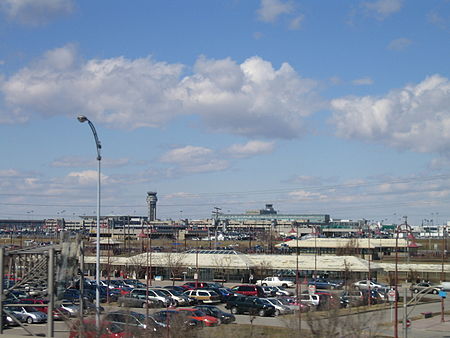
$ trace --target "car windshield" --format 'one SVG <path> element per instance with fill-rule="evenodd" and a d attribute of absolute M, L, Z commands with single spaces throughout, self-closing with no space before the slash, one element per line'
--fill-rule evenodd
<path fill-rule="evenodd" d="M 39 310 L 37 308 L 33 307 L 26 307 L 26 312 L 39 312 Z"/>
<path fill-rule="evenodd" d="M 192 311 L 193 315 L 197 316 L 198 317 L 202 317 L 207 315 L 202 311 L 200 310 L 194 310 L 196 311 Z"/>
<path fill-rule="evenodd" d="M 281 298 L 281 299 L 278 300 L 281 304 L 286 305 L 290 305 L 290 302 L 286 299 Z"/>
<path fill-rule="evenodd" d="M 175 290 L 170 290 L 171 293 L 176 296 L 183 296 L 184 294 L 182 292 Z"/>
<path fill-rule="evenodd" d="M 165 297 L 166 295 L 160 290 L 153 290 L 157 295 L 161 297 Z"/>
<path fill-rule="evenodd" d="M 272 303 L 267 299 L 265 299 L 261 298 L 260 300 L 263 304 L 272 305 Z"/>

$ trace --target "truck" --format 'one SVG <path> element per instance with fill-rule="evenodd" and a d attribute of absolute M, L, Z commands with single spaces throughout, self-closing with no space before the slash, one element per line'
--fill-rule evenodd
<path fill-rule="evenodd" d="M 284 280 L 277 276 L 273 276 L 271 277 L 267 277 L 262 280 L 258 280 L 256 281 L 256 285 L 263 286 L 275 286 L 287 288 L 290 287 L 294 287 L 294 283 L 293 282 L 288 280 Z"/>

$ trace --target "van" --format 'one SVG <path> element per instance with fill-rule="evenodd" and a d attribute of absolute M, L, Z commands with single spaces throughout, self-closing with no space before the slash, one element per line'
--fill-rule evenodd
<path fill-rule="evenodd" d="M 253 285 L 238 285 L 232 288 L 231 287 L 231 291 L 235 293 L 240 294 L 247 296 L 265 297 L 265 292 L 261 286 Z"/>

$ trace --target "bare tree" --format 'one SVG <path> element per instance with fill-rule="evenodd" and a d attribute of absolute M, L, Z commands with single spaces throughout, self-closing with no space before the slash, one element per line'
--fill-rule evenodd
<path fill-rule="evenodd" d="M 173 283 L 172 285 L 175 285 L 175 281 L 176 277 L 180 275 L 184 267 L 185 267 L 184 262 L 186 255 L 185 253 L 169 252 L 167 252 L 163 254 L 163 258 L 162 258 L 164 263 L 169 270 L 170 275 L 172 279 Z"/>

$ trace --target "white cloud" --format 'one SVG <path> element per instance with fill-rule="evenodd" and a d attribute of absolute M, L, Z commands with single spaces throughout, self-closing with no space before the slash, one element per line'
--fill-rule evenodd
<path fill-rule="evenodd" d="M 368 96 L 362 97 L 346 97 L 332 100 L 331 105 L 334 112 L 332 122 L 336 125 L 337 135 L 341 137 L 380 142 L 402 149 L 406 149 L 419 152 L 435 152 L 448 153 L 450 141 L 450 112 L 448 108 L 450 104 L 450 81 L 446 78 L 439 75 L 432 75 L 416 85 L 408 85 L 401 89 L 392 91 L 381 97 Z"/>
<path fill-rule="evenodd" d="M 397 38 L 399 39 L 392 40 L 389 44 L 387 48 L 391 50 L 397 51 L 401 51 L 404 50 L 412 44 L 412 42 L 410 39 L 404 38 Z"/>
<path fill-rule="evenodd" d="M 303 78 L 287 63 L 283 63 L 279 69 L 275 69 L 271 63 L 258 57 L 252 57 L 239 64 L 230 59 L 212 60 L 201 56 L 195 64 L 193 74 L 181 78 L 183 65 L 155 61 L 150 57 L 131 60 L 121 57 L 99 60 L 95 59 L 86 61 L 80 60 L 73 45 L 69 45 L 48 52 L 38 61 L 22 69 L 0 83 L 0 92 L 4 97 L 4 103 L 0 110 L 0 123 L 14 123 L 28 121 L 35 113 L 46 116 L 67 115 L 73 118 L 74 112 L 82 112 L 92 120 L 117 128 L 160 127 L 181 114 L 199 114 L 209 131 L 233 133 L 241 135 L 277 138 L 290 138 L 299 137 L 303 129 L 303 118 L 324 106 L 316 91 L 317 85 L 315 81 Z"/>
<path fill-rule="evenodd" d="M 172 175 L 176 175 L 178 173 L 201 173 L 219 171 L 226 169 L 229 165 L 228 161 L 218 158 L 212 149 L 201 147 L 188 145 L 183 147 L 173 149 L 162 155 L 160 161 L 164 163 L 174 164 L 176 167 L 169 169 L 172 171 Z"/>
<path fill-rule="evenodd" d="M 54 160 L 51 164 L 51 166 L 56 167 L 92 167 L 96 166 L 96 160 L 74 157 L 64 157 Z M 129 159 L 125 158 L 114 159 L 110 159 L 102 159 L 102 167 L 121 167 L 126 165 L 130 163 Z"/>
<path fill-rule="evenodd" d="M 190 193 L 184 192 L 176 192 L 172 193 L 164 195 L 164 199 L 182 199 L 182 200 L 194 198 L 198 198 L 200 196 L 197 194 Z"/>
<path fill-rule="evenodd" d="M 261 4 L 260 7 L 257 11 L 259 19 L 264 22 L 275 22 L 280 15 L 284 14 L 288 14 L 293 11 L 293 7 L 292 3 L 280 0 L 261 0 Z"/>
<path fill-rule="evenodd" d="M 301 28 L 301 25 L 304 19 L 304 15 L 302 14 L 297 16 L 291 20 L 289 25 L 289 29 L 293 30 L 297 30 Z"/>
<path fill-rule="evenodd" d="M 188 145 L 184 147 L 180 148 L 173 149 L 169 151 L 162 156 L 160 160 L 163 162 L 172 163 L 188 163 L 197 162 L 202 160 L 206 157 L 210 156 L 213 152 L 211 149 L 203 147 L 193 146 Z"/>
<path fill-rule="evenodd" d="M 3 0 L 0 4 L 0 10 L 4 12 L 10 19 L 28 25 L 38 25 L 46 23 L 51 20 L 64 15 L 70 14 L 74 9 L 74 0 Z"/>
<path fill-rule="evenodd" d="M 261 154 L 265 154 L 273 152 L 274 148 L 274 142 L 269 142 L 261 141 L 253 140 L 255 141 L 250 141 L 244 144 L 235 144 L 229 147 L 225 152 L 230 154 L 233 157 L 240 158 L 244 158 L 253 156 Z"/>
<path fill-rule="evenodd" d="M 363 7 L 375 16 L 378 20 L 383 20 L 389 16 L 401 10 L 403 4 L 403 0 L 375 0 L 377 1 L 365 2 L 363 3 Z"/>
<path fill-rule="evenodd" d="M 94 170 L 85 170 L 87 171 L 76 172 L 72 172 L 67 175 L 67 177 L 70 181 L 75 182 L 81 185 L 90 185 L 94 186 L 97 184 L 98 178 L 98 171 Z M 109 181 L 109 177 L 101 173 L 101 181 L 103 185 Z"/>
<path fill-rule="evenodd" d="M 297 200 L 309 200 L 313 199 L 314 200 L 318 200 L 327 198 L 327 196 L 323 194 L 315 192 L 311 192 L 303 190 L 298 190 L 296 191 L 290 192 L 288 195 L 294 199 Z"/>
<path fill-rule="evenodd" d="M 356 79 L 352 81 L 352 84 L 361 86 L 362 85 L 369 85 L 373 84 L 373 80 L 369 77 L 365 77 L 357 79 Z"/>

